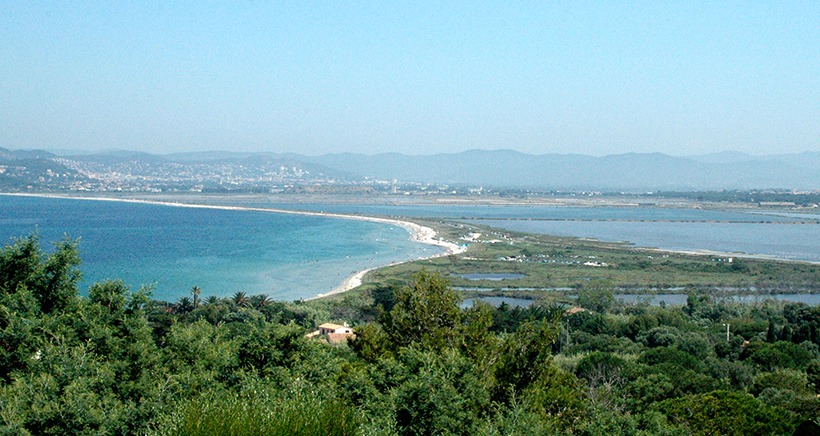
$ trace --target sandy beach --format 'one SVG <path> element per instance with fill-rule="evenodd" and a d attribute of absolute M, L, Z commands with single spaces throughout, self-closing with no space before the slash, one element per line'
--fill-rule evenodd
<path fill-rule="evenodd" d="M 4 195 L 55 198 L 79 200 L 104 201 L 135 203 L 180 207 L 207 209 L 242 211 L 250 211 L 297 215 L 356 220 L 380 223 L 401 227 L 409 231 L 411 240 L 421 243 L 440 247 L 442 251 L 432 256 L 417 259 L 421 260 L 465 252 L 466 248 L 458 244 L 440 239 L 434 229 L 404 220 L 368 216 L 343 214 L 324 212 L 298 211 L 282 209 L 238 206 L 211 205 L 153 200 L 104 197 L 71 196 L 55 194 L 27 194 L 9 193 Z M 409 261 L 381 265 L 356 272 L 348 277 L 338 286 L 327 293 L 317 295 L 306 300 L 311 300 L 341 293 L 355 288 L 361 285 L 364 276 L 371 271 L 386 266 L 410 262 Z"/>
<path fill-rule="evenodd" d="M 350 218 L 355 218 L 395 225 L 403 227 L 407 229 L 411 232 L 411 239 L 418 242 L 441 247 L 444 251 L 423 259 L 428 259 L 443 256 L 462 253 L 466 251 L 466 247 L 447 241 L 437 238 L 437 234 L 434 229 L 407 221 L 388 219 L 384 219 L 373 217 L 362 217 L 354 216 Z M 320 298 L 344 292 L 360 286 L 365 275 L 371 271 L 387 265 L 383 265 L 378 267 L 372 268 L 357 272 L 345 279 L 342 284 L 326 294 L 320 294 L 310 299 Z M 327 214 L 331 216 L 342 217 L 351 217 L 344 215 Z M 390 265 L 396 265 L 408 262 L 409 261 L 391 263 Z"/>

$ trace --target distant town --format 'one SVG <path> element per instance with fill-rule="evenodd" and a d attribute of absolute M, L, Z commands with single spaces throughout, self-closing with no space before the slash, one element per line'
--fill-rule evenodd
<path fill-rule="evenodd" d="M 820 203 L 820 190 L 771 189 L 671 190 L 647 191 L 549 189 L 515 186 L 488 186 L 466 183 L 453 183 L 392 179 L 364 175 L 337 169 L 330 166 L 305 161 L 297 157 L 261 154 L 226 153 L 161 156 L 127 151 L 82 155 L 61 156 L 45 151 L 32 150 L 16 151 L 0 148 L 0 192 L 55 193 L 215 193 L 367 195 L 431 197 L 463 197 L 491 199 L 569 198 L 588 199 L 611 197 L 633 198 L 636 205 L 654 205 L 653 201 L 676 199 L 687 201 L 719 203 L 743 203 L 763 207 L 778 207 L 817 208 Z"/>

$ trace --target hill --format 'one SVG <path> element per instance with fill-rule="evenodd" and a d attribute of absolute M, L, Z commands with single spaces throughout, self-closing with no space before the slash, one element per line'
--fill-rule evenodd
<path fill-rule="evenodd" d="M 690 190 L 788 188 L 813 189 L 820 187 L 820 175 L 812 165 L 798 166 L 799 162 L 813 162 L 800 156 L 788 155 L 774 156 L 768 159 L 736 160 L 725 162 L 711 162 L 656 153 L 645 154 L 632 153 L 599 157 L 571 154 L 530 155 L 509 150 L 485 151 L 475 150 L 460 153 L 423 156 L 410 156 L 393 153 L 373 155 L 351 154 L 335 154 L 306 158 L 331 168 L 341 168 L 364 177 L 422 182 L 563 190 Z"/>
<path fill-rule="evenodd" d="M 188 189 L 201 185 L 222 189 L 228 186 L 245 186 L 263 190 L 274 185 L 331 185 L 368 183 L 373 180 L 495 188 L 577 191 L 676 191 L 780 189 L 820 190 L 820 152 L 758 156 L 729 152 L 687 157 L 680 157 L 657 153 L 629 153 L 597 157 L 578 154 L 553 154 L 533 155 L 510 150 L 473 150 L 457 153 L 426 155 L 410 155 L 387 153 L 373 155 L 346 153 L 306 156 L 290 153 L 261 153 L 214 151 L 160 155 L 121 150 L 90 154 L 62 156 L 36 150 L 15 151 L 0 148 L 0 165 L 14 166 L 19 179 L 13 182 L 18 186 L 32 185 L 32 178 L 40 178 L 42 173 L 21 169 L 21 162 L 26 161 L 29 168 L 59 166 L 61 172 L 70 171 L 78 177 L 117 183 L 141 183 L 140 190 L 148 185 Z"/>

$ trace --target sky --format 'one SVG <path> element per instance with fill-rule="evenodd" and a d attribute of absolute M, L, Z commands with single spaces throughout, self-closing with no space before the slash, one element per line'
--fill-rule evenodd
<path fill-rule="evenodd" d="M 89 150 L 127 149 L 156 153 L 213 150 L 293 152 L 309 155 L 344 152 L 421 154 L 452 153 L 472 149 L 512 149 L 531 154 L 572 153 L 595 155 L 659 152 L 674 155 L 690 155 L 729 150 L 758 155 L 820 150 L 820 1 L 614 1 L 462 2 L 344 1 L 120 2 L 4 0 L 0 9 L 0 147 L 15 149 Z"/>

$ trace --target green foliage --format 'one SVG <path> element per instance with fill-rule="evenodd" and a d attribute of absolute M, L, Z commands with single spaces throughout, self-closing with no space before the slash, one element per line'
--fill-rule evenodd
<path fill-rule="evenodd" d="M 291 435 L 342 436 L 358 434 L 360 419 L 352 407 L 340 399 L 335 398 L 326 391 L 316 391 L 303 383 L 298 383 L 283 391 L 277 390 L 259 383 L 254 383 L 241 391 L 238 395 L 228 391 L 210 391 L 183 403 L 167 428 L 156 431 L 161 435 L 223 435 L 228 436 L 261 435 Z"/>
<path fill-rule="evenodd" d="M 805 394 L 810 393 L 806 374 L 800 371 L 784 369 L 779 369 L 772 372 L 764 372 L 755 377 L 753 385 L 749 391 L 753 394 L 757 396 L 766 389 L 785 389 L 794 391 L 798 393 Z"/>
<path fill-rule="evenodd" d="M 784 317 L 789 323 L 789 332 L 783 339 L 797 343 L 808 341 L 820 345 L 820 307 L 809 307 L 804 304 L 795 303 L 793 304 L 788 304 L 784 307 L 783 312 Z"/>
<path fill-rule="evenodd" d="M 91 284 L 87 298 L 77 297 L 76 242 L 62 241 L 50 256 L 41 252 L 35 234 L 0 250 L 0 433 L 19 434 L 555 434 L 787 434 L 797 421 L 820 415 L 820 402 L 815 393 L 820 382 L 820 348 L 817 339 L 820 310 L 800 304 L 769 303 L 746 306 L 716 301 L 707 294 L 693 293 L 686 307 L 612 306 L 606 294 L 612 286 L 593 279 L 583 291 L 596 311 L 565 316 L 561 304 L 534 305 L 528 308 L 493 307 L 482 304 L 460 310 L 460 296 L 441 276 L 421 270 L 405 287 L 391 286 L 327 300 L 286 303 L 238 292 L 229 298 L 201 297 L 197 287 L 177 303 L 152 301 L 147 287 L 132 292 L 121 280 Z M 305 337 L 318 323 L 353 319 L 358 337 L 347 346 L 331 346 Z M 735 334 L 726 343 L 720 323 L 729 322 Z"/>
<path fill-rule="evenodd" d="M 392 310 L 396 303 L 396 291 L 394 287 L 390 286 L 379 286 L 371 291 L 373 300 L 373 305 L 377 307 L 381 307 L 383 311 L 388 312 Z"/>
<path fill-rule="evenodd" d="M 12 294 L 0 294 L 0 378 L 7 381 L 12 372 L 25 370 L 28 366 L 30 359 L 35 356 L 41 343 L 35 333 L 40 323 L 36 316 L 40 310 L 32 293 L 23 288 Z"/>
<path fill-rule="evenodd" d="M 402 351 L 400 358 L 407 368 L 414 368 L 408 378 L 393 391 L 396 424 L 400 433 L 406 435 L 429 435 L 434 434 L 469 435 L 474 433 L 470 430 L 489 409 L 490 401 L 487 386 L 488 380 L 476 373 L 474 364 L 454 350 L 449 350 L 440 354 L 430 351 L 421 351 L 412 347 Z"/>
<path fill-rule="evenodd" d="M 483 304 L 476 304 L 464 311 L 460 328 L 460 334 L 462 342 L 462 348 L 466 354 L 478 362 L 484 361 L 492 356 L 496 353 L 498 345 L 498 340 L 490 331 L 493 322 L 492 309 L 489 305 Z"/>
<path fill-rule="evenodd" d="M 806 368 L 807 380 L 810 385 L 814 387 L 816 393 L 820 393 L 820 360 L 815 359 L 809 363 Z"/>
<path fill-rule="evenodd" d="M 602 334 L 592 335 L 585 332 L 573 332 L 571 340 L 572 343 L 570 347 L 565 349 L 564 352 L 569 354 L 582 353 L 596 351 L 625 354 L 637 354 L 641 352 L 643 348 L 640 344 L 636 343 L 625 337 L 619 337 L 608 334 Z"/>
<path fill-rule="evenodd" d="M 89 287 L 88 296 L 90 301 L 105 307 L 114 312 L 119 312 L 124 310 L 128 292 L 127 286 L 121 280 L 117 281 L 106 280 L 106 281 L 95 283 Z"/>
<path fill-rule="evenodd" d="M 557 428 L 570 428 L 582 419 L 588 405 L 582 394 L 582 382 L 572 374 L 561 370 L 551 364 L 540 374 L 538 379 L 529 385 L 522 394 L 523 402 L 527 409 L 539 416 L 543 422 L 548 423 Z M 508 402 L 512 408 L 516 406 L 516 396 L 512 395 Z"/>
<path fill-rule="evenodd" d="M 677 328 L 668 326 L 659 326 L 642 333 L 636 339 L 644 344 L 649 348 L 673 346 L 679 342 L 681 338 L 681 333 Z"/>
<path fill-rule="evenodd" d="M 673 371 L 679 368 L 688 369 L 698 371 L 702 369 L 702 362 L 691 355 L 675 348 L 665 347 L 657 347 L 649 350 L 642 354 L 638 361 L 648 365 L 661 365 L 668 366 Z"/>
<path fill-rule="evenodd" d="M 605 353 L 596 351 L 584 357 L 579 363 L 576 369 L 576 374 L 580 378 L 585 379 L 590 383 L 597 383 L 608 382 L 621 377 L 621 374 L 626 364 L 624 360 L 610 353 Z"/>
<path fill-rule="evenodd" d="M 615 302 L 613 287 L 611 280 L 592 280 L 584 284 L 578 294 L 577 303 L 582 307 L 597 312 L 604 313 L 611 309 Z"/>
<path fill-rule="evenodd" d="M 411 344 L 417 344 L 425 348 L 437 350 L 457 346 L 461 342 L 458 328 L 461 324 L 460 295 L 450 288 L 445 279 L 440 276 L 421 271 L 414 276 L 412 285 L 404 287 L 396 293 L 396 304 L 383 320 L 384 327 L 391 343 L 396 347 L 405 347 Z"/>
<path fill-rule="evenodd" d="M 276 366 L 286 366 L 294 364 L 300 357 L 301 353 L 306 349 L 307 344 L 303 335 L 303 330 L 294 324 L 284 325 L 269 325 L 255 326 L 245 331 L 238 345 L 237 357 L 239 366 L 246 369 L 261 372 L 269 371 Z"/>
<path fill-rule="evenodd" d="M 779 341 L 772 344 L 759 341 L 752 341 L 741 354 L 741 359 L 747 359 L 764 369 L 770 371 L 780 368 L 787 368 L 804 370 L 811 361 L 813 357 L 811 352 L 797 344 L 784 341 Z"/>
<path fill-rule="evenodd" d="M 178 323 L 173 325 L 164 340 L 163 348 L 166 367 L 174 373 L 194 373 L 197 377 L 185 379 L 197 382 L 194 386 L 179 384 L 181 388 L 193 393 L 215 382 L 238 367 L 238 338 L 230 338 L 228 328 L 221 328 L 211 325 L 202 319 L 191 324 Z"/>
<path fill-rule="evenodd" d="M 38 302 L 40 311 L 47 313 L 57 310 L 63 310 L 73 303 L 77 293 L 76 285 L 81 276 L 78 266 L 80 262 L 77 245 L 77 241 L 66 239 L 55 244 L 54 252 L 47 255 L 40 248 L 39 238 L 36 233 L 27 237 L 18 239 L 15 243 L 0 250 L 0 293 L 14 293 L 23 289 L 29 289 Z"/>
<path fill-rule="evenodd" d="M 638 411 L 643 411 L 652 405 L 663 400 L 671 398 L 674 393 L 675 387 L 671 378 L 663 373 L 652 373 L 639 377 L 627 386 L 627 389 L 632 408 Z"/>
<path fill-rule="evenodd" d="M 521 391 L 548 371 L 552 355 L 552 344 L 557 337 L 558 329 L 556 322 L 551 320 L 542 320 L 525 323 L 516 332 L 504 338 L 495 371 L 497 386 L 495 394 L 496 398 L 506 398 L 510 395 Z"/>
<path fill-rule="evenodd" d="M 799 423 L 799 419 L 783 410 L 764 405 L 750 395 L 741 393 L 722 391 L 712 392 L 663 401 L 657 405 L 657 409 L 668 416 L 672 423 L 683 426 L 689 434 L 698 435 L 723 434 L 790 434 Z"/>
<path fill-rule="evenodd" d="M 371 323 L 358 328 L 356 338 L 349 342 L 350 347 L 355 351 L 357 355 L 369 362 L 374 362 L 379 358 L 393 355 L 389 348 L 389 339 L 387 334 L 379 324 Z"/>

